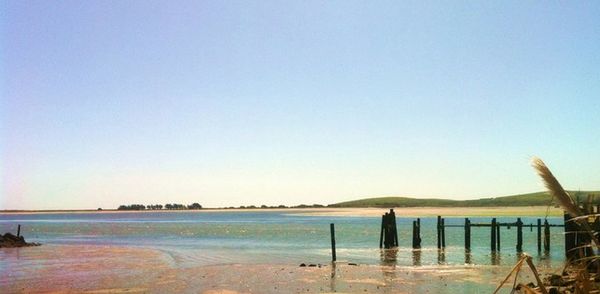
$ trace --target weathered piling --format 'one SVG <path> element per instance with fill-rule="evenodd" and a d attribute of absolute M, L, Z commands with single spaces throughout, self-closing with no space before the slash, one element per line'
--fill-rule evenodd
<path fill-rule="evenodd" d="M 395 213 L 394 213 L 393 209 L 390 209 L 390 213 L 392 222 L 393 234 L 393 246 L 391 247 L 398 247 L 399 245 L 397 228 L 396 221 Z"/>
<path fill-rule="evenodd" d="M 465 240 L 465 250 L 470 251 L 471 245 L 470 243 L 471 239 L 471 229 L 470 222 L 469 218 L 465 218 L 465 223 L 464 228 L 465 232 L 464 236 Z"/>
<path fill-rule="evenodd" d="M 497 250 L 496 247 L 497 244 L 496 239 L 496 234 L 497 222 L 496 218 L 493 218 L 491 222 L 491 238 L 490 242 L 491 246 L 491 251 L 493 252 Z"/>
<path fill-rule="evenodd" d="M 441 216 L 438 215 L 437 218 L 437 248 L 440 249 L 441 249 Z"/>
<path fill-rule="evenodd" d="M 385 223 L 386 219 L 384 214 L 382 217 L 381 227 L 380 238 L 379 244 L 379 248 L 383 248 L 383 244 L 384 232 Z"/>
<path fill-rule="evenodd" d="M 391 248 L 392 241 L 391 238 L 391 232 L 390 217 L 389 213 L 385 213 L 384 216 L 384 248 Z"/>
<path fill-rule="evenodd" d="M 499 252 L 501 249 L 501 239 L 500 232 L 501 226 L 498 224 L 497 223 L 496 230 L 496 238 L 497 244 L 496 248 Z"/>
<path fill-rule="evenodd" d="M 17 233 L 17 237 L 20 237 L 21 226 L 22 225 L 18 224 Z"/>
<path fill-rule="evenodd" d="M 334 223 L 331 223 L 330 225 L 331 241 L 332 257 L 332 261 L 335 262 L 336 260 L 336 251 L 335 236 L 335 232 Z"/>
<path fill-rule="evenodd" d="M 541 219 L 538 218 L 537 221 L 537 248 L 538 252 L 541 252 Z"/>
<path fill-rule="evenodd" d="M 517 241 L 516 248 L 517 252 L 522 252 L 523 236 L 522 227 L 523 229 L 523 223 L 521 220 L 521 218 L 517 218 L 516 227 L 517 225 Z"/>
<path fill-rule="evenodd" d="M 380 235 L 380 249 L 382 246 L 387 249 L 399 246 L 398 245 L 398 239 L 396 223 L 395 214 L 392 208 L 389 213 L 385 213 L 382 218 L 382 227 Z"/>
<path fill-rule="evenodd" d="M 413 234 L 412 245 L 413 249 L 416 249 L 421 248 L 420 226 L 420 220 L 419 218 L 415 221 L 413 221 Z"/>
<path fill-rule="evenodd" d="M 442 247 L 444 250 L 446 246 L 444 245 L 446 244 L 445 239 L 445 220 L 443 217 L 441 220 L 441 235 Z"/>
<path fill-rule="evenodd" d="M 421 225 L 420 218 L 417 218 L 417 238 L 418 248 L 421 248 L 421 232 L 420 234 Z"/>
<path fill-rule="evenodd" d="M 572 259 L 577 255 L 577 251 L 573 250 L 576 246 L 577 242 L 576 241 L 576 231 L 578 230 L 578 226 L 570 219 L 572 218 L 569 214 L 565 213 L 564 216 L 564 221 L 565 227 L 564 225 L 565 241 L 565 252 L 567 259 Z M 544 240 L 545 243 L 545 237 Z"/>
<path fill-rule="evenodd" d="M 544 223 L 544 250 L 545 252 L 549 252 L 550 248 L 550 228 L 549 224 L 547 220 L 545 220 Z"/>

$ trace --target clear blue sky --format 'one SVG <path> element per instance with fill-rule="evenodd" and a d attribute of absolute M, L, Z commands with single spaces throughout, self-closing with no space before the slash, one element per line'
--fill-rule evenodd
<path fill-rule="evenodd" d="M 1 5 L 0 74 L 0 209 L 109 208 L 128 203 L 198 203 L 209 206 L 331 203 L 363 197 L 393 195 L 463 199 L 538 191 L 543 189 L 528 162 L 532 155 L 543 158 L 567 189 L 600 189 L 600 1 L 469 1 L 360 2 L 346 1 L 2 1 Z"/>

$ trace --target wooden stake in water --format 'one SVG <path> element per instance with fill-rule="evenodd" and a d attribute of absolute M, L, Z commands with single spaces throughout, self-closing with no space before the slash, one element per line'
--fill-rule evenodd
<path fill-rule="evenodd" d="M 544 250 L 545 252 L 549 252 L 550 250 L 550 228 L 549 224 L 547 220 L 545 220 L 544 225 Z"/>
<path fill-rule="evenodd" d="M 382 248 L 383 246 L 383 239 L 384 235 L 385 221 L 386 221 L 385 216 L 382 216 L 381 230 L 380 235 L 379 248 Z"/>
<path fill-rule="evenodd" d="M 440 249 L 441 249 L 441 216 L 438 215 L 437 218 L 437 248 Z"/>
<path fill-rule="evenodd" d="M 538 218 L 537 221 L 537 248 L 538 252 L 541 252 L 541 219 Z"/>
<path fill-rule="evenodd" d="M 496 226 L 496 238 L 497 244 L 496 248 L 499 252 L 501 249 L 501 242 L 500 231 L 501 227 L 500 224 L 497 223 Z"/>
<path fill-rule="evenodd" d="M 442 248 L 446 249 L 445 248 L 445 243 L 446 245 L 445 238 L 445 220 L 443 217 L 441 220 L 441 234 Z"/>
<path fill-rule="evenodd" d="M 331 238 L 332 256 L 332 261 L 335 262 L 336 260 L 336 252 L 335 235 L 335 230 L 334 225 L 332 222 L 330 225 Z"/>
<path fill-rule="evenodd" d="M 19 223 L 17 233 L 17 237 L 21 237 L 20 236 L 21 225 Z"/>
<path fill-rule="evenodd" d="M 465 248 L 466 250 L 470 250 L 471 244 L 470 246 L 471 236 L 471 231 L 470 220 L 467 218 L 465 218 Z"/>
<path fill-rule="evenodd" d="M 522 252 L 523 237 L 522 232 L 523 223 L 521 220 L 521 218 L 517 218 L 516 227 L 517 225 L 517 241 L 516 248 L 517 252 Z"/>
<path fill-rule="evenodd" d="M 494 252 L 496 251 L 496 244 L 497 246 L 496 237 L 497 237 L 496 232 L 496 218 L 493 218 L 491 222 L 491 241 L 490 239 L 491 245 L 491 251 Z"/>

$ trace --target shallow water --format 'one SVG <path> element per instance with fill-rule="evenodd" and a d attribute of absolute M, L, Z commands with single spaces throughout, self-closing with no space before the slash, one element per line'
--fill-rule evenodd
<path fill-rule="evenodd" d="M 436 245 L 436 218 L 421 218 L 422 249 L 416 252 L 411 249 L 412 224 L 413 218 L 397 218 L 400 247 L 397 252 L 382 253 L 378 248 L 381 217 L 349 217 L 289 215 L 282 211 L 264 212 L 191 211 L 187 212 L 63 213 L 0 214 L 0 232 L 16 231 L 17 224 L 22 224 L 22 233 L 28 241 L 54 245 L 67 244 L 77 245 L 96 244 L 135 246 L 157 249 L 169 256 L 173 266 L 183 268 L 188 266 L 242 263 L 283 263 L 287 264 L 312 263 L 324 263 L 330 260 L 330 240 L 329 223 L 335 223 L 338 260 L 366 264 L 375 264 L 407 266 L 454 265 L 472 264 L 477 265 L 512 265 L 519 259 L 515 249 L 516 241 L 516 228 L 501 228 L 501 249 L 499 254 L 490 254 L 490 227 L 472 228 L 471 254 L 464 254 L 464 231 L 462 227 L 446 228 L 446 251 L 438 252 Z M 547 255 L 537 252 L 537 231 L 523 228 L 523 250 L 533 256 L 541 267 L 558 267 L 564 262 L 564 237 L 562 228 L 551 228 L 551 252 Z M 472 223 L 490 223 L 491 217 L 470 217 Z M 446 218 L 446 224 L 464 225 L 464 218 Z M 515 222 L 517 217 L 501 217 L 498 222 Z M 562 224 L 562 218 L 547 218 L 551 224 Z M 535 223 L 537 218 L 525 218 L 521 220 L 526 224 Z"/>

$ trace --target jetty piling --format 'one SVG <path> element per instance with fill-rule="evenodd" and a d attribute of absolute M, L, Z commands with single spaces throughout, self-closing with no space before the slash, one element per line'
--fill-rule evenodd
<path fill-rule="evenodd" d="M 420 218 L 417 218 L 417 220 L 413 221 L 413 229 L 412 244 L 412 248 L 415 249 L 421 248 L 420 226 Z"/>
<path fill-rule="evenodd" d="M 445 249 L 446 245 L 445 238 L 445 220 L 443 217 L 441 220 L 441 229 L 442 245 L 442 249 Z"/>
<path fill-rule="evenodd" d="M 386 219 L 385 220 L 385 215 L 382 215 L 381 230 L 380 235 L 379 248 L 383 248 L 383 244 L 384 232 L 385 223 Z"/>
<path fill-rule="evenodd" d="M 517 252 L 522 252 L 523 237 L 522 226 L 523 228 L 523 223 L 521 220 L 521 218 L 517 218 L 516 227 L 517 225 L 517 243 L 516 248 Z"/>
<path fill-rule="evenodd" d="M 396 222 L 395 214 L 392 208 L 389 213 L 385 213 L 382 217 L 382 223 L 380 237 L 380 248 L 390 249 L 388 248 L 398 247 L 398 236 Z"/>
<path fill-rule="evenodd" d="M 538 252 L 541 252 L 541 219 L 538 218 L 537 221 L 537 248 Z"/>
<path fill-rule="evenodd" d="M 21 226 L 22 225 L 18 224 L 17 233 L 17 237 L 20 237 Z"/>
<path fill-rule="evenodd" d="M 441 216 L 437 216 L 437 248 L 440 249 L 441 249 Z"/>
<path fill-rule="evenodd" d="M 544 223 L 544 250 L 547 254 L 550 250 L 550 228 L 549 224 L 547 220 L 545 220 Z"/>
<path fill-rule="evenodd" d="M 567 259 L 571 259 L 575 257 L 578 253 L 573 249 L 576 247 L 577 241 L 576 241 L 578 226 L 576 223 L 571 220 L 573 218 L 569 214 L 565 213 L 564 216 L 564 220 L 565 228 L 564 226 L 565 236 L 565 251 Z M 547 241 L 544 237 L 544 243 Z M 546 248 L 546 246 L 543 247 Z"/>
<path fill-rule="evenodd" d="M 491 251 L 494 252 L 497 250 L 496 246 L 497 244 L 496 239 L 497 233 L 496 235 L 497 222 L 496 218 L 493 218 L 491 222 L 491 240 L 490 238 L 491 246 Z"/>
<path fill-rule="evenodd" d="M 497 223 L 496 230 L 496 238 L 497 244 L 496 248 L 498 252 L 499 251 L 501 250 L 501 236 L 500 232 L 501 226 L 498 224 Z"/>
<path fill-rule="evenodd" d="M 336 260 L 336 252 L 335 235 L 335 230 L 334 223 L 331 223 L 330 226 L 331 240 L 332 258 L 332 262 L 335 262 Z"/>
<path fill-rule="evenodd" d="M 465 223 L 464 227 L 465 233 L 464 235 L 465 239 L 465 249 L 466 251 L 470 251 L 471 245 L 471 227 L 469 218 L 465 218 Z"/>

